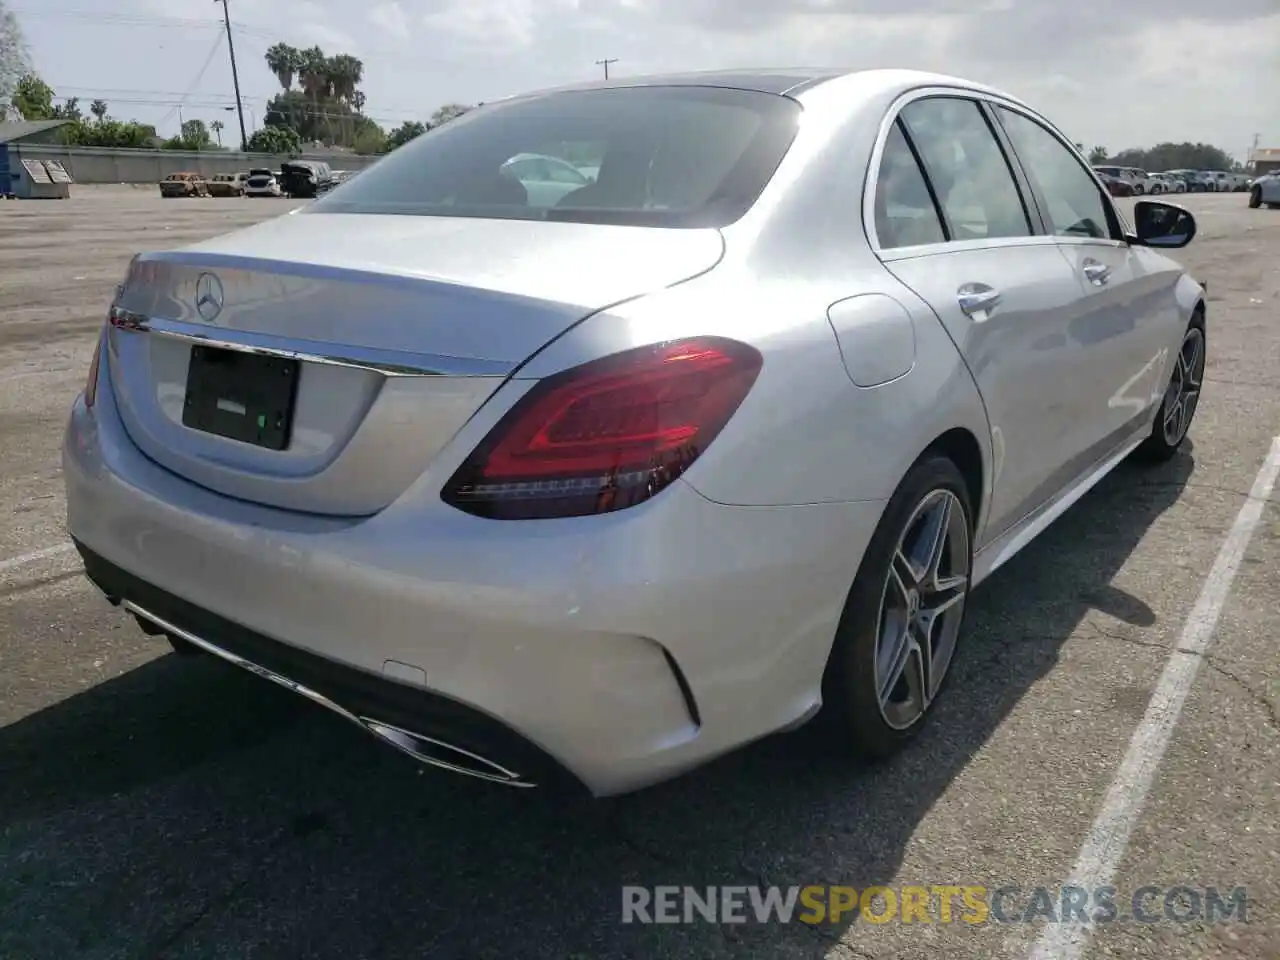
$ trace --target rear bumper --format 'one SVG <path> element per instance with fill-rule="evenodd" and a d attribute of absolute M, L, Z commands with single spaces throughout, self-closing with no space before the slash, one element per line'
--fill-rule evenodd
<path fill-rule="evenodd" d="M 146 458 L 127 437 L 105 372 L 92 412 L 76 401 L 62 449 L 69 529 L 104 592 L 223 650 L 315 691 L 347 710 L 471 749 L 523 775 L 549 758 L 597 795 L 619 794 L 668 778 L 758 738 L 806 719 L 820 706 L 821 677 L 846 595 L 884 504 L 874 501 L 781 507 L 733 507 L 712 503 L 682 482 L 643 506 L 601 517 L 521 523 L 481 520 L 447 507 L 429 484 L 419 484 L 374 518 L 352 520 L 293 513 L 234 500 L 189 482 Z M 441 703 L 462 706 L 466 722 L 435 724 Z"/>
<path fill-rule="evenodd" d="M 332 661 L 255 632 L 168 593 L 114 565 L 76 541 L 87 576 L 111 602 L 132 612 L 146 628 L 156 628 L 296 693 L 336 713 L 420 761 L 455 772 L 514 787 L 552 786 L 581 789 L 582 784 L 551 758 L 520 735 L 494 719 L 438 694 Z"/>

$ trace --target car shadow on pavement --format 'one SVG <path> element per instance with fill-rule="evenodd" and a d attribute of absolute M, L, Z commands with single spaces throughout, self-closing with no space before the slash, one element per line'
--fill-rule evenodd
<path fill-rule="evenodd" d="M 1111 586 L 1116 574 L 1157 517 L 1177 500 L 1194 467 L 1189 452 L 1154 470 L 1124 464 L 972 597 L 965 645 L 933 722 L 906 753 L 871 770 L 825 755 L 806 729 L 766 740 L 674 781 L 615 800 L 591 802 L 500 790 L 422 769 L 321 710 L 222 664 L 170 655 L 0 730 L 0 900 L 8 917 L 0 932 L 0 955 L 383 957 L 700 957 L 733 955 L 818 958 L 829 953 L 849 923 L 623 925 L 622 885 L 868 885 L 891 882 L 922 819 L 1034 683 L 1055 668 L 1061 646 L 1095 610 L 1142 627 L 1156 620 L 1146 603 Z"/>

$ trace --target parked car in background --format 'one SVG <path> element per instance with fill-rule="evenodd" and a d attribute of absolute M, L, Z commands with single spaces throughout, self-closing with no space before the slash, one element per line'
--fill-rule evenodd
<path fill-rule="evenodd" d="M 276 176 L 272 170 L 264 168 L 257 168 L 249 171 L 245 184 L 244 193 L 246 197 L 280 197 L 284 195 Z"/>
<path fill-rule="evenodd" d="M 1183 192 L 1203 192 L 1204 186 L 1200 180 L 1196 171 L 1189 169 L 1173 169 L 1175 170 L 1164 171 L 1165 175 L 1176 179 L 1183 184 Z"/>
<path fill-rule="evenodd" d="M 232 174 L 216 174 L 207 182 L 210 195 L 216 197 L 240 197 L 244 195 L 246 182 L 248 175 L 244 173 L 236 173 Z"/>
<path fill-rule="evenodd" d="M 1164 172 L 1151 174 L 1152 178 L 1156 180 L 1160 188 L 1158 191 L 1152 191 L 1164 194 L 1186 193 L 1187 189 L 1186 183 L 1180 178 L 1170 173 Z"/>
<path fill-rule="evenodd" d="M 423 763 L 515 789 L 566 781 L 601 796 L 636 790 L 821 715 L 821 732 L 840 755 L 884 758 L 903 750 L 929 722 L 959 648 L 970 594 L 1109 474 L 1108 498 L 1147 499 L 1133 472 L 1112 473 L 1132 452 L 1157 463 L 1177 457 L 1196 411 L 1205 367 L 1206 295 L 1170 254 L 1195 237 L 1195 217 L 1174 204 L 1140 199 L 1124 217 L 1066 136 L 1026 104 L 985 85 L 914 71 L 738 71 L 586 84 L 487 104 L 441 134 L 417 137 L 342 187 L 289 215 L 179 250 L 138 254 L 116 291 L 61 447 L 69 534 L 102 593 L 181 650 L 215 656 L 293 691 Z M 504 166 L 570 141 L 598 145 L 600 176 L 547 206 Z M 1085 510 L 1069 523 L 1111 522 Z"/>
<path fill-rule="evenodd" d="M 360 171 L 333 170 L 329 179 L 318 186 L 317 191 L 317 196 L 322 196 L 356 176 Z"/>
<path fill-rule="evenodd" d="M 1095 172 L 1112 197 L 1130 197 L 1135 195 L 1135 189 L 1130 182 L 1100 171 L 1095 168 Z"/>
<path fill-rule="evenodd" d="M 1097 171 L 1125 181 L 1132 187 L 1135 195 L 1143 195 L 1151 192 L 1153 183 L 1146 173 L 1136 168 L 1110 165 L 1094 166 Z"/>
<path fill-rule="evenodd" d="M 1233 189 L 1233 185 L 1230 174 L 1226 171 L 1214 170 L 1209 171 L 1204 171 L 1213 192 L 1229 192 Z"/>
<path fill-rule="evenodd" d="M 292 198 L 310 199 L 316 197 L 322 186 L 331 179 L 331 169 L 327 163 L 320 161 L 290 160 L 282 163 L 280 173 L 280 187 L 286 195 Z"/>
<path fill-rule="evenodd" d="M 593 181 L 572 165 L 559 157 L 529 153 L 523 153 L 509 159 L 502 167 L 503 175 L 512 177 L 522 184 L 533 200 L 551 207 L 570 192 L 588 185 Z"/>
<path fill-rule="evenodd" d="M 1272 173 L 1262 175 L 1254 178 L 1249 187 L 1249 198 L 1248 207 L 1257 208 L 1265 204 L 1270 209 L 1280 209 L 1280 170 Z"/>
<path fill-rule="evenodd" d="M 167 175 L 159 183 L 161 196 L 167 198 L 190 197 L 209 197 L 210 193 L 207 183 L 202 174 L 195 172 L 178 172 Z"/>
<path fill-rule="evenodd" d="M 1144 194 L 1160 193 L 1163 192 L 1163 185 L 1158 182 L 1150 173 L 1140 168 L 1131 168 L 1136 181 L 1142 185 Z M 1154 189 L 1159 186 L 1161 189 Z"/>

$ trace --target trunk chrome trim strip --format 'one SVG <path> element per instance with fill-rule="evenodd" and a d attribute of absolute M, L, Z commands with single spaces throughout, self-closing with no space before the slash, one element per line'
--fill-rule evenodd
<path fill-rule="evenodd" d="M 473 359 L 421 353 L 411 353 L 367 347 L 334 345 L 333 351 L 319 351 L 321 344 L 249 332 L 218 329 L 215 336 L 205 325 L 152 317 L 113 306 L 108 316 L 112 329 L 130 333 L 143 333 L 228 350 L 298 360 L 304 363 L 368 370 L 389 378 L 442 376 L 451 377 L 506 378 L 519 364 L 503 361 Z"/>
<path fill-rule="evenodd" d="M 491 760 L 457 746 L 354 713 L 323 695 L 299 683 L 230 652 L 176 625 L 126 598 L 120 605 L 127 611 L 153 624 L 165 632 L 186 641 L 199 649 L 278 685 L 352 722 L 377 738 L 424 764 L 501 785 L 522 788 L 536 787 L 535 783 Z M 431 756 L 419 745 L 440 748 L 474 764 L 470 767 Z"/>

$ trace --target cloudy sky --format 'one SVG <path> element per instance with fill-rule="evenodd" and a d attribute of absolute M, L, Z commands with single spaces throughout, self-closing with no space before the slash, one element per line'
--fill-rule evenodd
<path fill-rule="evenodd" d="M 635 0 L 230 0 L 244 98 L 257 124 L 276 84 L 262 56 L 275 40 L 357 55 L 366 65 L 367 114 L 387 125 L 427 116 L 441 103 L 482 101 L 523 90 L 601 76 L 600 58 L 617 58 L 615 74 L 765 65 L 899 66 L 939 70 L 996 84 L 1034 103 L 1078 141 L 1116 149 L 1166 140 L 1212 141 L 1243 160 L 1256 133 L 1264 146 L 1280 146 L 1280 0 Z M 178 117 L 231 120 L 232 85 L 217 0 L 7 0 L 23 25 L 37 69 L 59 94 L 109 100 L 113 115 L 177 128 Z"/>

